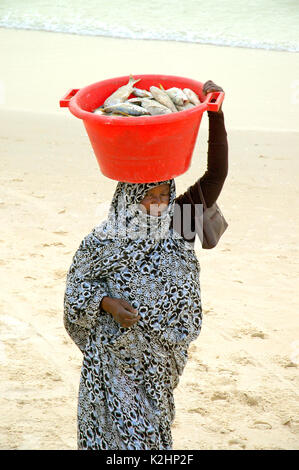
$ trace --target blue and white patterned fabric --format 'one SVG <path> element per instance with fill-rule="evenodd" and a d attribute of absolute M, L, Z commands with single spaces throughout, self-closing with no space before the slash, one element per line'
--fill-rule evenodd
<path fill-rule="evenodd" d="M 67 331 L 84 355 L 80 380 L 78 406 L 78 449 L 134 450 L 172 449 L 171 425 L 175 414 L 173 391 L 177 384 L 187 361 L 189 344 L 198 337 L 201 328 L 202 314 L 199 277 L 200 269 L 193 247 L 171 228 L 176 195 L 174 179 L 157 183 L 134 184 L 130 183 L 118 183 L 111 205 L 107 220 L 95 228 L 84 238 L 74 256 L 67 277 L 64 301 L 64 323 Z M 99 305 L 104 296 L 124 299 L 137 309 L 141 319 L 130 328 L 122 328 L 109 313 L 100 310 Z M 146 214 L 140 208 L 139 204 L 149 189 L 164 183 L 170 183 L 170 199 L 168 208 L 158 217 Z"/>

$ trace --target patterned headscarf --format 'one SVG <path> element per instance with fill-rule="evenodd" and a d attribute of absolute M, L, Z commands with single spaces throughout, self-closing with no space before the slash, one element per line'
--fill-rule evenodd
<path fill-rule="evenodd" d="M 119 182 L 115 191 L 108 214 L 108 219 L 95 229 L 96 236 L 101 239 L 113 238 L 142 239 L 149 237 L 156 240 L 170 236 L 170 226 L 174 211 L 174 206 L 176 195 L 175 181 L 172 179 L 155 183 L 142 183 L 140 184 Z M 163 184 L 170 184 L 170 196 L 168 208 L 164 210 L 161 216 L 155 216 L 145 213 L 140 207 L 140 203 L 148 191 L 153 188 Z M 172 236 L 177 236 L 173 232 Z"/>

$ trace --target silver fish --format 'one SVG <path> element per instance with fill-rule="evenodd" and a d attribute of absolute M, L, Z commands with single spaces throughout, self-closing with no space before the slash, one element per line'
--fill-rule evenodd
<path fill-rule="evenodd" d="M 201 103 L 197 95 L 193 90 L 186 88 L 182 90 L 188 98 L 188 99 L 192 104 L 197 105 L 201 104 Z"/>
<path fill-rule="evenodd" d="M 184 92 L 180 89 L 175 87 L 172 87 L 172 88 L 165 90 L 169 97 L 171 98 L 175 105 L 183 106 L 187 101 L 188 103 L 188 98 Z"/>
<path fill-rule="evenodd" d="M 113 105 L 104 107 L 104 112 L 112 113 L 117 114 L 125 114 L 133 116 L 138 116 L 147 115 L 149 114 L 146 109 L 140 106 L 130 103 L 118 103 Z"/>
<path fill-rule="evenodd" d="M 141 104 L 150 114 L 151 115 L 159 115 L 173 113 L 170 109 L 159 102 L 153 99 L 143 98 Z"/>
<path fill-rule="evenodd" d="M 141 106 L 142 98 L 140 97 L 134 97 L 136 98 L 131 98 L 125 101 L 127 103 L 131 103 L 136 104 Z"/>
<path fill-rule="evenodd" d="M 135 84 L 140 81 L 140 79 L 134 80 L 134 78 L 131 74 L 130 77 L 128 84 L 123 86 L 119 88 L 111 95 L 105 100 L 104 105 L 105 107 L 110 106 L 116 104 L 125 102 L 129 96 L 132 92 L 134 84 Z"/>
<path fill-rule="evenodd" d="M 177 106 L 178 111 L 182 111 L 193 108 L 196 106 L 192 103 L 188 102 L 186 103 L 182 106 L 177 105 L 176 108 Z"/>
<path fill-rule="evenodd" d="M 150 88 L 150 92 L 151 92 L 155 100 L 156 100 L 162 104 L 170 109 L 171 109 L 172 112 L 177 112 L 177 110 L 173 102 L 166 92 L 167 91 L 165 91 L 154 86 L 151 86 Z"/>
<path fill-rule="evenodd" d="M 152 93 L 147 90 L 145 90 L 137 88 L 133 88 L 132 92 L 136 97 L 145 98 L 153 98 L 153 97 Z"/>
<path fill-rule="evenodd" d="M 100 107 L 94 110 L 93 113 L 102 115 L 106 113 L 103 111 L 103 107 L 101 105 Z"/>

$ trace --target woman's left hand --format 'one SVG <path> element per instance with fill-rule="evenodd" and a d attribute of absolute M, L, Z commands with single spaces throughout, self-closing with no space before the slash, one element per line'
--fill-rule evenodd
<path fill-rule="evenodd" d="M 215 92 L 222 92 L 224 91 L 223 88 L 215 84 L 213 81 L 209 80 L 205 82 L 203 86 L 203 92 L 206 96 L 208 93 Z M 221 104 L 218 112 L 221 112 L 222 104 Z"/>

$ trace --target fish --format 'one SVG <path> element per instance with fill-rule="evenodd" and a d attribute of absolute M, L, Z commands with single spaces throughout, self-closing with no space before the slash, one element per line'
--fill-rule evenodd
<path fill-rule="evenodd" d="M 142 98 L 140 97 L 134 97 L 136 98 L 131 98 L 126 100 L 125 103 L 131 103 L 136 104 L 141 106 Z"/>
<path fill-rule="evenodd" d="M 134 85 L 142 79 L 137 79 L 136 81 L 132 75 L 130 75 L 130 77 L 129 81 L 126 85 L 122 86 L 119 88 L 106 99 L 104 103 L 104 107 L 111 106 L 116 104 L 125 102 L 131 93 L 132 93 Z"/>
<path fill-rule="evenodd" d="M 155 100 L 159 102 L 170 109 L 171 109 L 172 112 L 177 112 L 177 111 L 176 107 L 171 99 L 165 91 L 154 86 L 151 86 L 150 88 L 150 92 L 151 92 Z"/>
<path fill-rule="evenodd" d="M 151 92 L 147 90 L 137 88 L 133 88 L 132 92 L 136 97 L 145 98 L 153 98 L 153 96 Z"/>
<path fill-rule="evenodd" d="M 176 108 L 177 106 L 178 111 L 182 111 L 193 108 L 196 106 L 192 103 L 188 102 L 186 103 L 182 106 L 177 105 Z"/>
<path fill-rule="evenodd" d="M 103 107 L 101 106 L 99 107 L 93 111 L 93 113 L 101 115 L 105 114 L 104 110 L 103 112 Z"/>
<path fill-rule="evenodd" d="M 148 111 L 150 115 L 159 115 L 173 113 L 170 109 L 159 102 L 153 99 L 143 98 L 141 102 L 142 107 L 143 107 Z"/>
<path fill-rule="evenodd" d="M 132 116 L 137 116 L 148 115 L 149 113 L 146 109 L 140 106 L 136 105 L 132 103 L 118 103 L 113 105 L 107 106 L 103 109 L 105 113 L 124 114 Z"/>
<path fill-rule="evenodd" d="M 188 103 L 188 98 L 184 92 L 182 91 L 184 90 L 174 87 L 173 87 L 166 90 L 165 90 L 168 95 L 174 103 L 176 105 L 183 106 L 187 101 Z"/>
<path fill-rule="evenodd" d="M 201 104 L 201 103 L 196 93 L 192 90 L 188 88 L 184 88 L 183 91 L 187 97 L 190 102 L 195 105 L 197 105 Z"/>

